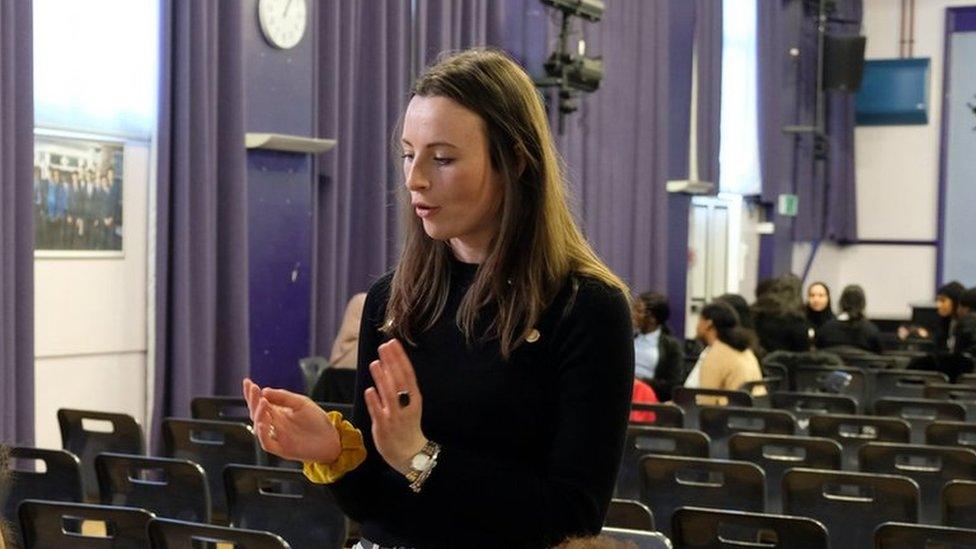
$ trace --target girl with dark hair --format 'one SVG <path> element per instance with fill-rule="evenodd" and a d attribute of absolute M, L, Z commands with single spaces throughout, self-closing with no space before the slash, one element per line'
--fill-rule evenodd
<path fill-rule="evenodd" d="M 867 319 L 865 315 L 866 305 L 866 297 L 863 289 L 857 285 L 847 285 L 841 295 L 839 305 L 842 313 L 837 318 L 827 321 L 817 333 L 816 342 L 818 348 L 823 349 L 834 347 L 841 347 L 854 348 L 875 353 L 881 353 L 880 331 L 874 323 Z"/>
<path fill-rule="evenodd" d="M 934 338 L 937 351 L 951 351 L 954 346 L 954 334 L 959 315 L 958 310 L 961 299 L 966 289 L 962 283 L 954 280 L 947 283 L 937 290 L 936 301 L 936 310 L 941 322 L 935 329 Z"/>
<path fill-rule="evenodd" d="M 822 282 L 815 282 L 809 285 L 807 292 L 806 317 L 815 334 L 823 324 L 835 317 L 833 312 L 830 291 L 827 285 Z"/>
<path fill-rule="evenodd" d="M 670 400 L 673 387 L 680 385 L 684 378 L 684 361 L 682 345 L 678 340 L 671 336 L 667 322 L 670 316 L 670 308 L 666 297 L 661 293 L 647 292 L 640 295 L 635 302 L 635 322 L 636 334 L 634 339 L 635 361 L 635 376 L 640 380 L 650 385 L 657 397 L 662 400 Z"/>
<path fill-rule="evenodd" d="M 312 482 L 327 483 L 346 514 L 361 524 L 360 548 L 449 547 L 550 547 L 570 538 L 600 533 L 619 468 L 630 405 L 634 366 L 629 289 L 599 260 L 574 220 L 566 199 L 567 188 L 543 103 L 530 76 L 505 54 L 474 49 L 448 57 L 426 71 L 416 82 L 403 120 L 400 153 L 405 184 L 401 192 L 406 222 L 404 247 L 394 271 L 382 277 L 367 293 L 360 330 L 356 396 L 352 420 L 323 410 L 307 397 L 243 381 L 243 389 L 262 448 L 283 458 L 304 462 L 304 473 Z"/>
<path fill-rule="evenodd" d="M 729 304 L 716 300 L 702 309 L 696 329 L 696 337 L 707 346 L 702 352 L 697 363 L 684 383 L 686 387 L 728 390 L 738 390 L 745 382 L 762 380 L 762 372 L 757 358 L 750 348 L 750 338 L 748 333 L 741 327 L 737 313 Z"/>
<path fill-rule="evenodd" d="M 810 344 L 807 321 L 805 316 L 801 294 L 802 287 L 797 276 L 789 274 L 775 279 L 765 291 L 759 296 L 752 308 L 752 316 L 760 346 L 767 353 L 778 351 L 800 352 L 809 351 Z"/>

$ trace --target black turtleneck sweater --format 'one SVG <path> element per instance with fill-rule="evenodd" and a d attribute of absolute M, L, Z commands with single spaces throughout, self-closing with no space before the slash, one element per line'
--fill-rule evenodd
<path fill-rule="evenodd" d="M 416 346 L 404 345 L 414 367 L 423 399 L 422 429 L 426 437 L 442 445 L 438 463 L 419 494 L 412 493 L 405 478 L 387 465 L 372 441 L 371 422 L 361 395 L 373 383 L 367 365 L 377 358 L 377 347 L 388 338 L 378 329 L 384 319 L 392 275 L 383 276 L 368 292 L 361 326 L 353 423 L 364 434 L 367 460 L 331 487 L 346 514 L 362 524 L 362 537 L 384 546 L 431 547 L 550 547 L 568 537 L 597 534 L 601 529 L 619 466 L 630 404 L 634 364 L 629 305 L 621 292 L 593 279 L 573 276 L 542 316 L 536 328 L 542 336 L 534 343 L 522 343 L 505 362 L 501 357 L 497 340 L 468 344 L 454 319 L 461 300 L 476 274 L 477 266 L 453 261 L 449 296 L 444 313 L 431 329 L 415 337 Z"/>

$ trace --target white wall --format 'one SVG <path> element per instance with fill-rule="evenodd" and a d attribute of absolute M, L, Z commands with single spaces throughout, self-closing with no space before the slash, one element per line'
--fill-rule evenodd
<path fill-rule="evenodd" d="M 945 9 L 952 6 L 976 5 L 976 0 L 920 0 L 916 2 L 914 57 L 930 57 L 929 122 L 925 125 L 899 126 L 857 126 L 855 133 L 855 153 L 857 189 L 858 238 L 875 240 L 936 240 L 937 233 L 938 189 Z M 860 283 L 868 295 L 870 312 L 879 317 L 901 318 L 910 315 L 909 302 L 930 302 L 934 299 L 936 260 L 935 248 L 930 246 L 851 246 L 842 248 L 822 245 L 808 279 L 824 278 L 838 293 L 843 284 Z M 897 0 L 864 0 L 863 34 L 867 37 L 866 59 L 897 58 L 899 51 L 898 37 L 901 1 Z M 809 255 L 809 244 L 797 244 L 794 249 L 794 272 L 801 273 Z"/>
<path fill-rule="evenodd" d="M 150 151 L 147 143 L 126 142 L 123 168 L 124 258 L 74 259 L 35 259 L 35 384 L 36 444 L 41 447 L 60 448 L 61 442 L 55 413 L 59 407 L 68 407 L 128 413 L 143 425 L 146 410 L 147 284 L 147 213 Z"/>

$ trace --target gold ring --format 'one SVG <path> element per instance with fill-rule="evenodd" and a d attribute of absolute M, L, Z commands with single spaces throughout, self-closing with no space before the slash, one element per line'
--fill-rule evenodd
<path fill-rule="evenodd" d="M 276 432 L 276 428 L 274 424 L 271 424 L 268 429 L 268 433 L 269 437 L 273 440 L 277 440 Z"/>

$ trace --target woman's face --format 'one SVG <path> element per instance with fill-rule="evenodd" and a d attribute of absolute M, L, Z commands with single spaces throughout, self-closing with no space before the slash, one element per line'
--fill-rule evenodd
<path fill-rule="evenodd" d="M 819 312 L 823 311 L 828 307 L 829 299 L 826 288 L 822 285 L 818 284 L 814 284 L 809 287 L 808 292 L 808 306 L 814 311 Z"/>
<path fill-rule="evenodd" d="M 404 176 L 414 213 L 421 218 L 425 233 L 433 239 L 449 241 L 457 254 L 460 248 L 483 259 L 493 238 L 498 231 L 503 195 L 502 177 L 491 166 L 489 147 L 483 120 L 476 114 L 448 98 L 436 96 L 425 97 L 415 96 L 410 101 L 404 119 L 402 139 Z"/>
<path fill-rule="evenodd" d="M 953 315 L 953 301 L 946 296 L 939 294 L 936 298 L 937 312 L 940 317 L 947 318 Z"/>

